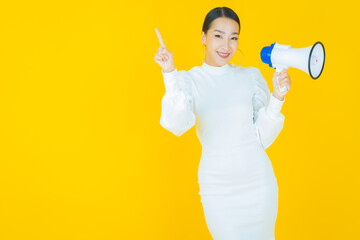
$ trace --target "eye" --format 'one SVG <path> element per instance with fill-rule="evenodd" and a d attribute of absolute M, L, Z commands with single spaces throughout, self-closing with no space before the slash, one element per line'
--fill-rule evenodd
<path fill-rule="evenodd" d="M 222 37 L 219 35 L 215 35 L 215 37 Z"/>
<path fill-rule="evenodd" d="M 234 37 L 231 39 L 238 40 L 238 38 L 236 37 Z"/>

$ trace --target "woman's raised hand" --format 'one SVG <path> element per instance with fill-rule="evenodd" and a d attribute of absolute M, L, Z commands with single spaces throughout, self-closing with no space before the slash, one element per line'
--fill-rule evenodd
<path fill-rule="evenodd" d="M 164 72 L 171 72 L 175 70 L 175 69 L 172 52 L 168 51 L 165 45 L 158 29 L 156 27 L 155 30 L 161 46 L 158 48 L 154 58 L 155 62 L 159 64 Z"/>

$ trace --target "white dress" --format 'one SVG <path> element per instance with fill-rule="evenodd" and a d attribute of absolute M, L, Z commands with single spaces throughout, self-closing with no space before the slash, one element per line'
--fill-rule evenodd
<path fill-rule="evenodd" d="M 270 92 L 266 81 L 259 70 L 254 67 L 243 67 L 232 64 L 227 64 L 221 67 L 214 67 L 203 62 L 203 66 L 196 66 L 188 71 L 183 70 L 166 73 L 162 71 L 166 91 L 162 99 L 160 123 L 163 127 L 177 136 L 180 136 L 196 124 L 196 132 L 202 147 L 202 152 L 198 170 L 198 179 L 201 201 L 207 226 L 214 240 L 275 240 L 274 233 L 278 207 L 278 188 L 271 162 L 264 150 L 272 144 L 283 128 L 285 118 L 280 112 L 283 102 L 274 97 Z"/>

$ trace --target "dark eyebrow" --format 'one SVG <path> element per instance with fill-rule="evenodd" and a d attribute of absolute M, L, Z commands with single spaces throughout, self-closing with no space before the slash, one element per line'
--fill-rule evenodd
<path fill-rule="evenodd" d="M 220 30 L 216 30 L 218 29 L 214 30 L 215 31 L 217 31 L 224 34 L 226 33 Z M 231 34 L 238 34 L 238 32 L 234 32 Z"/>

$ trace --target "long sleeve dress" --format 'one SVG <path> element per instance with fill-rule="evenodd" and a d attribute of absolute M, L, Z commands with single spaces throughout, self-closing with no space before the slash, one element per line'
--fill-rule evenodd
<path fill-rule="evenodd" d="M 278 188 L 271 162 L 265 151 L 274 141 L 281 131 L 283 127 L 285 117 L 280 112 L 283 102 L 274 97 L 270 92 L 266 81 L 259 70 L 254 67 L 243 67 L 232 64 L 216 67 L 203 62 L 203 66 L 196 66 L 188 71 L 176 69 L 172 72 L 166 73 L 162 71 L 166 91 L 161 102 L 161 113 L 160 122 L 161 126 L 175 135 L 180 136 L 194 126 L 202 147 L 202 151 L 198 171 L 198 180 L 202 205 L 207 226 L 214 240 L 275 240 L 275 225 L 278 207 Z"/>

